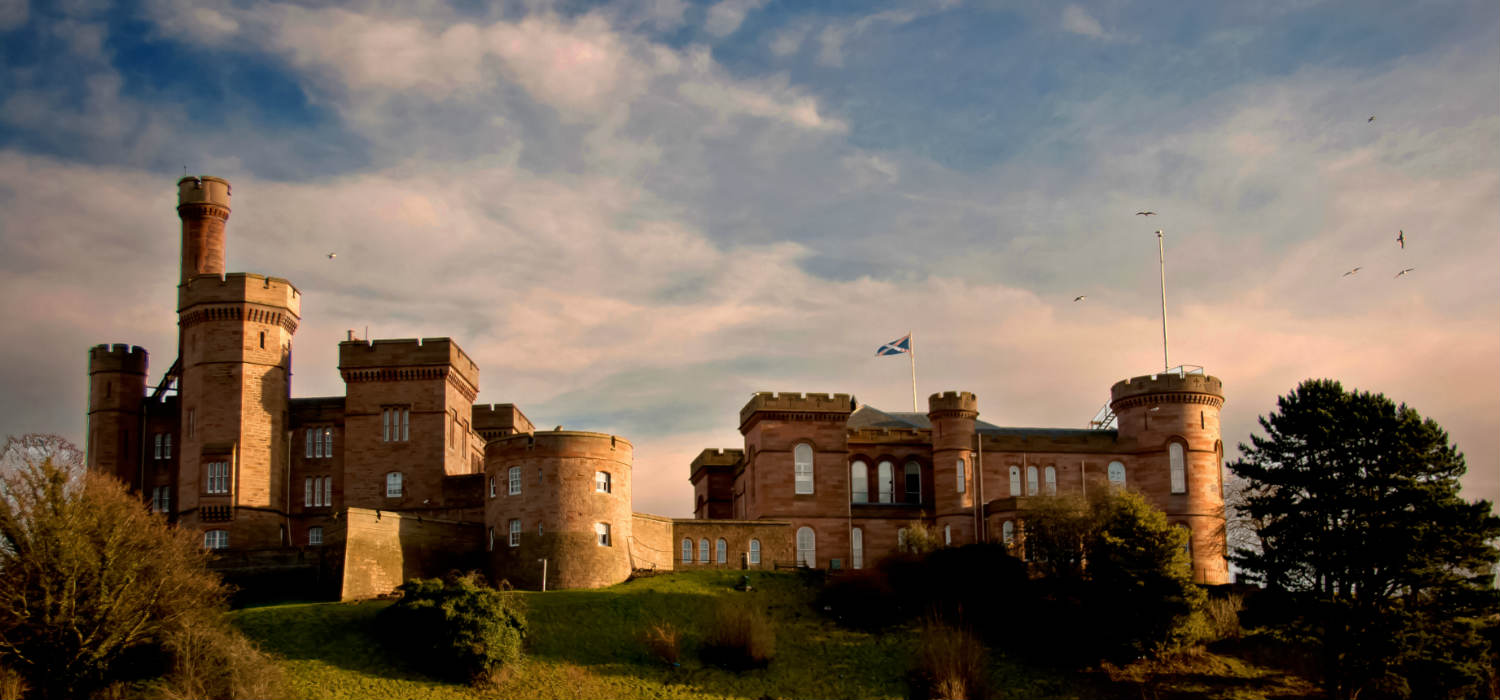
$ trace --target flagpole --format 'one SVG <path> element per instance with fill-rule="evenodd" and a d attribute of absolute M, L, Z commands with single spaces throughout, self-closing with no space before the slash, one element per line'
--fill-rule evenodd
<path fill-rule="evenodd" d="M 909 352 L 911 364 L 913 403 L 913 413 L 918 412 L 915 363 L 915 343 L 911 333 L 909 330 L 908 337 Z"/>
<path fill-rule="evenodd" d="M 1165 296 L 1164 248 L 1162 230 L 1157 230 L 1156 235 L 1158 239 L 1159 247 L 1159 256 L 1161 287 L 1162 322 L 1163 330 L 1163 351 L 1164 373 L 1169 370 L 1168 351 L 1167 320 Z"/>

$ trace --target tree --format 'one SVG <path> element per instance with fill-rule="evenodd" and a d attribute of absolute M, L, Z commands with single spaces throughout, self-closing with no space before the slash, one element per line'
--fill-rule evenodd
<path fill-rule="evenodd" d="M 0 457 L 7 470 L 0 474 L 0 664 L 19 672 L 40 698 L 81 697 L 121 676 L 128 659 L 138 667 L 143 654 L 169 666 L 178 633 L 222 624 L 223 592 L 219 579 L 205 568 L 205 555 L 193 534 L 170 528 L 162 517 L 154 516 L 112 476 L 84 472 L 79 451 L 57 437 L 29 436 L 7 440 Z"/>
<path fill-rule="evenodd" d="M 1238 547 L 1233 557 L 1242 569 L 1286 604 L 1281 629 L 1311 639 L 1321 649 L 1325 688 L 1333 698 L 1351 698 L 1365 691 L 1391 696 L 1464 697 L 1482 693 L 1492 671 L 1486 668 L 1487 645 L 1475 630 L 1476 622 L 1500 610 L 1500 595 L 1493 589 L 1493 568 L 1500 557 L 1494 543 L 1500 535 L 1500 522 L 1488 501 L 1467 502 L 1459 497 L 1459 477 L 1465 473 L 1464 459 L 1435 422 L 1379 394 L 1346 390 L 1335 380 L 1308 380 L 1277 401 L 1278 410 L 1258 420 L 1266 436 L 1254 435 L 1230 468 L 1247 481 L 1240 511 L 1256 534 L 1254 546 Z"/>

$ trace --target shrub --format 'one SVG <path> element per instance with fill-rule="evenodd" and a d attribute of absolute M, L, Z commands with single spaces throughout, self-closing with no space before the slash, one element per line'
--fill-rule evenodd
<path fill-rule="evenodd" d="M 170 669 L 166 677 L 156 684 L 157 694 L 166 699 L 219 698 L 266 698 L 279 696 L 283 680 L 279 668 L 239 631 L 231 627 L 220 617 L 203 620 L 174 634 L 167 641 L 165 649 L 170 658 Z"/>
<path fill-rule="evenodd" d="M 705 635 L 700 650 L 700 657 L 706 663 L 730 670 L 739 671 L 768 666 L 775 654 L 775 634 L 765 612 L 756 606 L 730 603 L 726 601 L 720 604 L 709 629 Z"/>
<path fill-rule="evenodd" d="M 955 699 L 978 700 L 988 696 L 988 662 L 984 648 L 975 637 L 960 627 L 948 624 L 936 619 L 930 619 L 924 624 L 915 656 L 915 666 L 909 677 L 913 698 Z"/>
<path fill-rule="evenodd" d="M 151 513 L 111 475 L 84 472 L 79 451 L 59 438 L 35 435 L 9 439 L 0 453 L 0 572 L 0 662 L 22 677 L 35 698 L 87 696 L 116 680 L 134 679 L 162 672 L 164 663 L 136 663 L 165 658 L 168 641 L 202 621 L 218 619 L 224 607 L 224 592 L 218 578 L 208 570 L 198 534 L 169 527 L 164 519 Z"/>
<path fill-rule="evenodd" d="M 1239 639 L 1242 632 L 1239 616 L 1243 606 L 1243 596 L 1233 593 L 1226 595 L 1215 595 L 1208 598 L 1203 610 L 1209 629 L 1209 640 Z"/>
<path fill-rule="evenodd" d="M 435 675 L 478 683 L 493 678 L 505 665 L 519 660 L 526 631 L 524 616 L 508 595 L 487 586 L 477 573 L 445 580 L 412 580 L 400 586 L 401 600 L 381 612 L 380 619 L 387 640 L 422 669 Z"/>
<path fill-rule="evenodd" d="M 880 629 L 899 621 L 901 617 L 898 599 L 885 574 L 876 570 L 854 570 L 831 576 L 816 598 L 818 608 L 844 626 L 868 631 Z"/>
<path fill-rule="evenodd" d="M 648 626 L 641 634 L 642 642 L 651 658 L 656 659 L 666 664 L 677 666 L 680 662 L 680 632 L 675 625 L 666 621 L 659 621 Z"/>
<path fill-rule="evenodd" d="M 18 674 L 4 667 L 0 667 L 0 700 L 20 700 L 26 695 L 27 687 L 24 679 Z"/>

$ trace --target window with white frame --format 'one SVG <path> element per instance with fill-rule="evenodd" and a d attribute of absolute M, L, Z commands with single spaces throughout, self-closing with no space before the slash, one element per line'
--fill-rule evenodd
<path fill-rule="evenodd" d="M 1047 495 L 1056 495 L 1057 491 L 1057 477 L 1055 467 L 1051 466 L 1047 466 L 1044 471 L 1045 486 Z"/>
<path fill-rule="evenodd" d="M 522 486 L 521 467 L 516 466 L 508 468 L 508 495 L 517 495 L 521 493 Z"/>
<path fill-rule="evenodd" d="M 905 464 L 904 469 L 905 503 L 921 503 L 921 474 L 920 465 L 914 461 L 910 461 Z"/>
<path fill-rule="evenodd" d="M 308 546 L 321 546 L 323 543 L 323 528 L 320 526 L 313 526 L 308 529 Z"/>
<path fill-rule="evenodd" d="M 689 538 L 684 538 L 681 542 L 681 559 L 682 563 L 691 563 L 693 558 L 693 549 L 692 540 Z"/>
<path fill-rule="evenodd" d="M 944 525 L 944 546 L 951 546 L 952 542 L 951 525 Z"/>
<path fill-rule="evenodd" d="M 153 489 L 152 504 L 152 508 L 153 512 L 162 513 L 170 513 L 170 486 L 158 486 Z"/>
<path fill-rule="evenodd" d="M 205 489 L 206 493 L 215 494 L 228 494 L 230 487 L 229 465 L 228 461 L 215 461 L 207 463 Z"/>
<path fill-rule="evenodd" d="M 1013 497 L 1017 497 L 1021 495 L 1021 483 L 1020 470 L 1018 466 L 1012 465 L 1009 469 L 1009 495 Z"/>
<path fill-rule="evenodd" d="M 154 444 L 153 459 L 159 460 L 163 459 L 163 445 L 165 434 L 158 433 L 154 435 Z"/>
<path fill-rule="evenodd" d="M 490 498 L 495 498 L 497 494 L 496 483 L 496 479 L 494 476 L 490 476 L 488 480 L 488 494 Z"/>
<path fill-rule="evenodd" d="M 868 503 L 868 466 L 862 461 L 855 461 L 851 467 L 851 503 Z"/>
<path fill-rule="evenodd" d="M 488 540 L 487 547 L 489 551 L 494 551 L 495 539 L 495 530 L 493 526 L 487 528 L 487 536 Z"/>
<path fill-rule="evenodd" d="M 1170 442 L 1169 447 L 1170 483 L 1172 493 L 1186 493 L 1185 457 L 1185 452 L 1182 444 L 1177 442 Z"/>
<path fill-rule="evenodd" d="M 809 527 L 804 526 L 798 529 L 796 536 L 797 552 L 797 565 L 805 567 L 816 567 L 817 563 L 816 550 L 816 539 L 814 531 Z"/>
<path fill-rule="evenodd" d="M 332 506 L 332 476 L 324 476 L 322 479 L 322 502 L 324 506 Z"/>
<path fill-rule="evenodd" d="M 1002 542 L 1007 545 L 1013 544 L 1015 536 L 1015 529 L 1014 522 L 1007 520 L 1002 524 Z"/>
<path fill-rule="evenodd" d="M 204 541 L 204 547 L 211 550 L 219 550 L 228 548 L 228 530 L 210 530 L 205 532 Z"/>
<path fill-rule="evenodd" d="M 595 474 L 595 482 L 596 492 L 608 494 L 612 492 L 612 486 L 611 473 L 604 471 L 597 471 Z"/>
<path fill-rule="evenodd" d="M 509 522 L 509 539 L 508 543 L 510 547 L 519 547 L 521 538 L 521 521 L 518 519 L 511 519 Z"/>
<path fill-rule="evenodd" d="M 171 459 L 172 441 L 172 436 L 169 432 L 162 435 L 163 441 L 162 459 Z"/>
<path fill-rule="evenodd" d="M 1126 470 L 1124 464 L 1119 461 L 1113 461 L 1108 464 L 1107 471 L 1108 481 L 1112 484 L 1118 486 L 1124 486 L 1126 481 Z"/>
<path fill-rule="evenodd" d="M 893 465 L 890 461 L 881 461 L 878 465 L 877 470 L 878 492 L 878 503 L 891 503 L 893 499 L 894 484 Z"/>
<path fill-rule="evenodd" d="M 1032 496 L 1037 495 L 1039 491 L 1039 486 L 1038 469 L 1034 466 L 1027 466 L 1027 473 L 1026 496 Z"/>
<path fill-rule="evenodd" d="M 599 546 L 607 547 L 611 546 L 610 524 L 606 523 L 600 522 L 595 524 L 595 529 L 597 540 Z"/>
<path fill-rule="evenodd" d="M 813 448 L 804 442 L 794 446 L 795 494 L 814 494 Z"/>
<path fill-rule="evenodd" d="M 698 563 L 708 563 L 710 559 L 710 544 L 708 538 L 703 538 L 699 540 L 698 555 Z"/>
<path fill-rule="evenodd" d="M 386 498 L 400 498 L 403 494 L 403 476 L 401 472 L 391 472 L 386 475 Z"/>
<path fill-rule="evenodd" d="M 861 528 L 855 527 L 851 533 L 851 567 L 854 569 L 862 569 L 863 565 L 863 540 Z"/>
<path fill-rule="evenodd" d="M 753 565 L 757 565 L 761 563 L 761 542 L 757 539 L 751 539 L 749 544 L 748 563 Z"/>
<path fill-rule="evenodd" d="M 332 505 L 332 477 L 328 476 L 321 477 L 309 477 L 304 480 L 304 507 L 326 507 Z"/>
<path fill-rule="evenodd" d="M 383 408 L 382 416 L 383 442 L 402 442 L 409 441 L 410 406 L 388 406 Z"/>
<path fill-rule="evenodd" d="M 719 538 L 716 540 L 715 551 L 715 557 L 716 563 L 721 564 L 727 563 L 727 541 L 723 538 Z"/>
<path fill-rule="evenodd" d="M 966 483 L 967 479 L 966 470 L 966 464 L 964 459 L 961 458 L 956 461 L 956 493 L 964 493 L 966 490 Z"/>

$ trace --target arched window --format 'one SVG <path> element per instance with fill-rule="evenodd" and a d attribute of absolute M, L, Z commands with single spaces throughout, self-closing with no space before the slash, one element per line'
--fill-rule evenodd
<path fill-rule="evenodd" d="M 956 461 L 956 492 L 963 493 L 966 491 L 966 465 L 964 460 L 961 458 Z"/>
<path fill-rule="evenodd" d="M 698 559 L 699 563 L 708 563 L 710 559 L 710 544 L 708 538 L 701 538 L 699 544 Z"/>
<path fill-rule="evenodd" d="M 868 503 L 868 466 L 862 461 L 855 461 L 851 467 L 851 502 L 856 503 Z"/>
<path fill-rule="evenodd" d="M 1107 468 L 1108 481 L 1112 484 L 1118 486 L 1124 486 L 1126 481 L 1126 472 L 1124 464 L 1119 461 L 1111 461 Z"/>
<path fill-rule="evenodd" d="M 863 554 L 862 529 L 857 527 L 852 529 L 851 538 L 851 564 L 853 569 L 862 569 L 863 563 Z"/>
<path fill-rule="evenodd" d="M 797 548 L 797 565 L 805 567 L 816 567 L 817 562 L 816 555 L 816 543 L 814 531 L 809 527 L 804 526 L 798 529 L 796 536 Z"/>
<path fill-rule="evenodd" d="M 761 564 L 761 542 L 757 539 L 751 539 L 749 546 L 749 554 L 748 556 L 749 564 L 756 565 Z"/>
<path fill-rule="evenodd" d="M 813 450 L 811 446 L 805 443 L 799 443 L 794 449 L 795 475 L 795 494 L 814 494 Z"/>
<path fill-rule="evenodd" d="M 1057 491 L 1057 486 L 1056 469 L 1052 466 L 1047 466 L 1044 471 L 1045 485 L 1047 495 L 1056 495 Z"/>
<path fill-rule="evenodd" d="M 1013 521 L 1006 520 L 1002 526 L 1002 539 L 1004 544 L 1009 545 L 1014 543 L 1015 530 Z"/>
<path fill-rule="evenodd" d="M 612 546 L 611 541 L 610 524 L 601 522 L 595 524 L 595 528 L 598 545 L 606 547 Z"/>
<path fill-rule="evenodd" d="M 1170 442 L 1169 447 L 1170 483 L 1172 493 L 1186 493 L 1185 455 L 1183 445 L 1178 442 Z"/>
<path fill-rule="evenodd" d="M 1013 497 L 1017 497 L 1021 495 L 1021 483 L 1020 470 L 1018 466 L 1012 465 L 1009 469 L 1009 495 Z"/>
<path fill-rule="evenodd" d="M 391 472 L 386 475 L 386 498 L 398 498 L 402 496 L 403 492 L 402 473 L 398 472 Z"/>
<path fill-rule="evenodd" d="M 881 461 L 878 465 L 877 469 L 878 491 L 879 489 L 878 503 L 891 503 L 893 499 L 893 466 L 891 462 L 887 461 Z"/>
<path fill-rule="evenodd" d="M 904 470 L 905 494 L 905 502 L 910 503 L 921 503 L 921 473 L 920 466 L 914 461 L 910 461 L 905 464 Z"/>
<path fill-rule="evenodd" d="M 693 558 L 693 550 L 691 538 L 684 538 L 681 543 L 681 559 L 682 563 L 691 563 Z"/>
<path fill-rule="evenodd" d="M 1032 496 L 1037 495 L 1039 490 L 1038 471 L 1037 467 L 1033 466 L 1027 466 L 1027 481 L 1026 496 Z"/>
<path fill-rule="evenodd" d="M 522 485 L 521 470 L 521 466 L 513 466 L 508 469 L 508 495 L 517 495 L 521 493 Z"/>
<path fill-rule="evenodd" d="M 727 563 L 727 541 L 723 538 L 718 538 L 716 542 L 715 557 L 716 563 L 721 564 Z"/>

